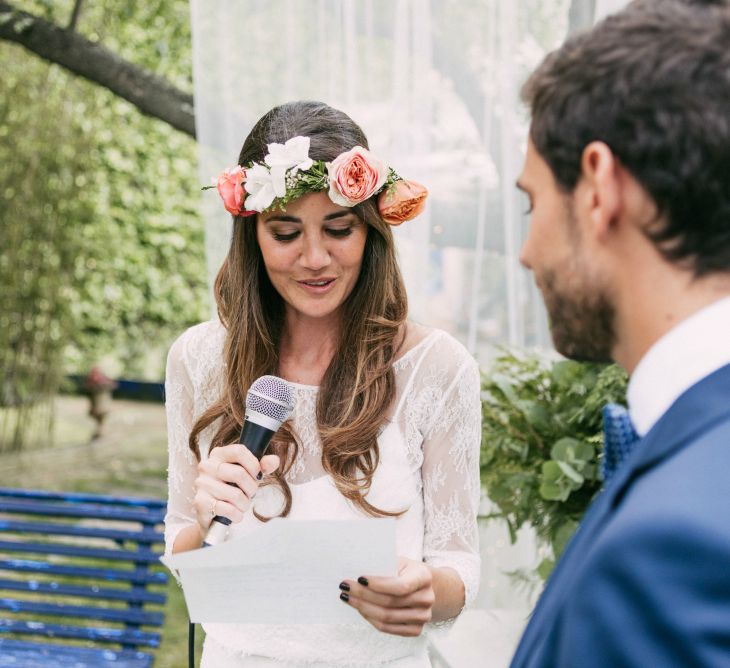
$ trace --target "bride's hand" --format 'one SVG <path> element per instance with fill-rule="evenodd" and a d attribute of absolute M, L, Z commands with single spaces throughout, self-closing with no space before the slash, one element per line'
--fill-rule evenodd
<path fill-rule="evenodd" d="M 360 577 L 357 581 L 347 580 L 340 584 L 341 593 L 340 598 L 346 603 L 357 609 L 362 616 L 376 628 L 382 632 L 404 636 L 417 636 L 421 634 L 425 624 L 431 621 L 435 597 L 431 570 L 422 562 L 400 557 L 399 562 L 398 575 L 394 577 L 373 576 L 369 577 Z"/>
<path fill-rule="evenodd" d="M 275 471 L 279 465 L 279 458 L 275 455 L 266 455 L 259 460 L 245 447 L 238 443 L 214 448 L 209 457 L 198 464 L 198 476 L 194 482 L 195 494 L 193 505 L 203 536 L 207 530 L 216 514 L 229 518 L 233 522 L 239 522 L 251 505 L 251 501 L 255 495 L 262 477 Z"/>

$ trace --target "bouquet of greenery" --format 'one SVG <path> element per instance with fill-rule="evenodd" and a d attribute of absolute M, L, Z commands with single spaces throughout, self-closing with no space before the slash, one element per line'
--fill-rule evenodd
<path fill-rule="evenodd" d="M 501 354 L 483 377 L 482 392 L 483 428 L 481 450 L 481 481 L 495 509 L 489 516 L 506 520 L 513 543 L 520 527 L 526 523 L 533 526 L 540 541 L 552 548 L 552 558 L 545 558 L 538 568 L 539 577 L 547 578 L 589 504 L 601 487 L 599 466 L 602 455 L 602 407 L 609 402 L 625 403 L 627 377 L 621 367 L 552 360 L 544 357 L 513 352 Z"/>

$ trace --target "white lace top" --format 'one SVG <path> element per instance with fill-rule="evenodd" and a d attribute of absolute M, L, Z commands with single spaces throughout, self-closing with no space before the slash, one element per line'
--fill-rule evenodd
<path fill-rule="evenodd" d="M 467 606 L 474 600 L 478 588 L 480 565 L 476 516 L 479 502 L 480 382 L 477 364 L 460 343 L 441 330 L 433 330 L 394 364 L 397 392 L 392 413 L 378 439 L 381 459 L 367 500 L 380 509 L 408 510 L 397 519 L 397 550 L 399 555 L 455 570 L 464 581 Z M 169 501 L 165 524 L 166 551 L 170 552 L 179 530 L 196 523 L 192 506 L 196 461 L 188 447 L 188 437 L 195 419 L 219 396 L 224 378 L 222 353 L 225 331 L 221 324 L 212 320 L 189 329 L 173 344 L 168 357 L 166 381 L 166 403 L 169 439 Z M 336 666 L 369 666 L 423 652 L 426 638 L 405 638 L 382 633 L 369 626 L 331 625 L 292 626 L 205 624 L 206 634 L 235 654 L 265 656 L 290 661 L 321 661 Z M 289 520 L 361 518 L 364 514 L 342 496 L 322 468 L 320 443 L 316 428 L 315 409 L 318 387 L 292 384 L 296 406 L 291 420 L 303 446 L 287 476 L 294 498 Z M 282 499 L 277 486 L 264 486 L 257 494 L 253 505 L 263 515 L 275 514 Z M 230 527 L 234 535 L 249 531 L 259 523 L 251 512 L 241 522 Z M 201 457 L 205 458 L 216 423 L 200 434 Z"/>

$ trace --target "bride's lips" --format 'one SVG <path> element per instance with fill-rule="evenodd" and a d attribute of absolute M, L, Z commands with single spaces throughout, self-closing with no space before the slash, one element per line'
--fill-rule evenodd
<path fill-rule="evenodd" d="M 309 293 L 318 294 L 324 293 L 330 290 L 335 283 L 336 278 L 332 277 L 322 277 L 315 279 L 306 279 L 297 281 L 298 284 Z"/>

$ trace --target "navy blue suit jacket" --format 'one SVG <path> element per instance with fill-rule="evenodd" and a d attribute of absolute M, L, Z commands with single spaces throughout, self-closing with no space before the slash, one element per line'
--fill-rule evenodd
<path fill-rule="evenodd" d="M 631 455 L 589 509 L 557 565 L 535 609 L 511 664 L 512 668 L 730 668 L 730 364 L 713 373 L 685 392 L 635 447 Z"/>

